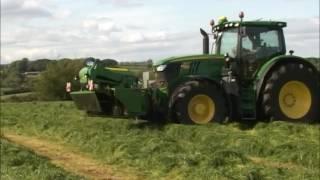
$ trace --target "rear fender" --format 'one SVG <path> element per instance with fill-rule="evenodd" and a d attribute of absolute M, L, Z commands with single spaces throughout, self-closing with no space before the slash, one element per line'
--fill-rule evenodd
<path fill-rule="evenodd" d="M 258 102 L 262 89 L 265 84 L 266 79 L 270 76 L 274 69 L 282 65 L 290 63 L 295 63 L 302 64 L 306 66 L 311 68 L 317 75 L 318 73 L 318 83 L 319 81 L 319 73 L 317 69 L 313 64 L 306 60 L 302 58 L 297 56 L 293 56 L 283 55 L 284 56 L 279 56 L 272 59 L 263 65 L 258 72 L 256 76 L 255 86 L 257 91 L 256 92 L 257 97 L 256 98 Z"/>

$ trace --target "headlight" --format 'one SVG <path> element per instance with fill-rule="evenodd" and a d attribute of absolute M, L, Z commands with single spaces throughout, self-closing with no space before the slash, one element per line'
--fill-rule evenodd
<path fill-rule="evenodd" d="M 157 67 L 156 70 L 156 71 L 160 72 L 164 71 L 167 65 L 161 65 Z"/>

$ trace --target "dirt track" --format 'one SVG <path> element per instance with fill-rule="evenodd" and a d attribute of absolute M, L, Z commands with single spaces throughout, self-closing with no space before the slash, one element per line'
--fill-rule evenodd
<path fill-rule="evenodd" d="M 66 148 L 61 145 L 55 144 L 39 138 L 35 137 L 29 137 L 15 134 L 11 133 L 3 133 L 2 137 L 12 142 L 23 146 L 35 152 L 35 153 L 48 158 L 50 162 L 60 167 L 61 167 L 67 171 L 72 172 L 78 175 L 84 176 L 84 177 L 89 179 L 108 180 L 139 179 L 143 179 L 143 178 L 132 174 L 122 169 L 116 169 L 110 166 L 104 165 L 91 158 L 77 152 L 73 152 Z"/>
<path fill-rule="evenodd" d="M 66 170 L 75 174 L 80 175 L 84 177 L 89 179 L 108 180 L 115 180 L 140 179 L 144 179 L 143 177 L 135 174 L 124 169 L 115 169 L 114 167 L 102 164 L 99 162 L 89 157 L 78 152 L 75 152 L 58 144 L 36 137 L 19 135 L 11 132 L 6 132 L 1 134 L 1 138 L 4 138 L 16 144 L 21 145 L 35 152 L 35 153 L 48 158 L 50 162 Z M 277 168 L 294 169 L 300 169 L 304 167 L 297 165 L 293 163 L 282 163 L 268 160 L 263 158 L 255 157 L 248 157 L 249 160 L 256 164 L 261 164 L 267 167 Z"/>

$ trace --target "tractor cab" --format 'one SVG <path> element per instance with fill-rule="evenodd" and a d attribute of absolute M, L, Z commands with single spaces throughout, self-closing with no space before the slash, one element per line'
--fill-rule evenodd
<path fill-rule="evenodd" d="M 230 60 L 234 62 L 243 70 L 241 75 L 247 78 L 252 78 L 258 68 L 268 60 L 272 58 L 286 53 L 285 43 L 282 29 L 287 26 L 285 22 L 269 21 L 241 21 L 233 21 L 229 22 L 226 17 L 222 17 L 219 21 L 217 25 L 214 25 L 214 21 L 211 21 L 213 36 L 215 40 L 213 44 L 214 54 L 220 55 L 224 55 Z"/>

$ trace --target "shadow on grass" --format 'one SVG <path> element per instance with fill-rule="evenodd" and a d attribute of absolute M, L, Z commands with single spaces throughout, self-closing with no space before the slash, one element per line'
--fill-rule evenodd
<path fill-rule="evenodd" d="M 157 122 L 142 120 L 140 120 L 136 122 L 129 125 L 129 128 L 132 129 L 142 129 L 159 130 L 163 130 L 165 125 L 169 123 L 161 122 Z"/>
<path fill-rule="evenodd" d="M 170 122 L 162 121 L 153 121 L 141 120 L 136 121 L 136 122 L 129 125 L 129 128 L 136 129 L 142 129 L 159 130 L 163 130 L 166 125 L 173 124 L 178 124 L 180 123 L 169 121 Z M 216 124 L 217 126 L 221 126 L 230 124 L 234 122 L 236 122 L 239 129 L 244 131 L 254 129 L 257 124 L 262 121 L 248 120 L 240 120 L 238 121 L 233 121 L 222 124 Z M 191 124 L 186 126 L 196 126 L 198 125 L 194 125 Z"/>
<path fill-rule="evenodd" d="M 250 130 L 254 129 L 255 126 L 260 122 L 262 121 L 252 120 L 238 120 L 240 121 L 235 121 L 239 123 L 239 126 L 238 126 L 240 130 Z"/>

